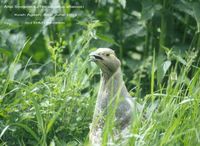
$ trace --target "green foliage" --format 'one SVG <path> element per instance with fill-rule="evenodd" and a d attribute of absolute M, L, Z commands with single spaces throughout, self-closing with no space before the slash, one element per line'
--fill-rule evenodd
<path fill-rule="evenodd" d="M 122 62 L 124 77 L 127 86 L 140 103 L 144 105 L 143 113 L 132 123 L 132 132 L 127 139 L 129 145 L 199 145 L 200 141 L 199 109 L 200 81 L 199 59 L 200 33 L 200 2 L 196 0 L 182 0 L 178 1 L 166 0 L 133 0 L 85 1 L 39 0 L 31 1 L 23 0 L 13 1 L 1 0 L 1 6 L 27 5 L 67 6 L 63 9 L 38 9 L 24 8 L 20 9 L 0 7 L 0 32 L 0 145 L 61 145 L 87 145 L 89 128 L 98 91 L 99 71 L 89 62 L 88 55 L 92 49 L 100 47 L 112 47 Z M 103 141 L 105 146 L 114 124 L 112 122 L 114 110 L 108 116 Z M 43 17 L 13 17 L 15 13 L 41 14 Z M 77 17 L 55 17 L 59 13 L 69 14 L 77 14 Z M 84 5 L 83 9 L 66 8 L 71 5 Z M 44 22 L 39 24 L 24 24 L 31 21 Z M 65 22 L 60 24 L 50 24 L 56 21 Z M 123 141 L 117 141 L 115 145 L 121 145 Z"/>

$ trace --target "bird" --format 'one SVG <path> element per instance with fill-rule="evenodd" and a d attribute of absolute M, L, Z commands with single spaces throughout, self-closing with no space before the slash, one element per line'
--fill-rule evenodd
<path fill-rule="evenodd" d="M 121 68 L 121 62 L 117 57 L 114 50 L 109 48 L 99 48 L 96 50 L 91 52 L 89 55 L 90 60 L 96 64 L 100 68 L 101 72 L 100 83 L 99 89 L 96 102 L 91 125 L 90 124 L 89 140 L 92 146 L 102 146 L 102 140 L 103 132 L 105 128 L 105 122 L 106 116 L 114 111 L 114 125 L 116 130 L 115 135 L 118 135 L 130 128 L 131 123 L 136 116 L 139 111 L 141 111 L 141 107 L 139 103 L 136 102 L 136 98 L 131 97 L 127 89 L 123 80 L 123 76 Z M 114 138 L 115 141 L 118 138 Z M 114 137 L 120 137 L 116 136 Z M 114 140 L 109 140 L 112 141 Z M 105 144 L 108 145 L 110 144 Z"/>

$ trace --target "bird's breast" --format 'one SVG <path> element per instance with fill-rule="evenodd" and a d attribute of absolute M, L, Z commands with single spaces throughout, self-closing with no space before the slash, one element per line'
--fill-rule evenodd
<path fill-rule="evenodd" d="M 101 109 L 105 109 L 108 105 L 110 97 L 109 99 L 109 97 L 110 95 L 108 91 L 104 90 L 98 98 L 99 100 L 99 105 Z"/>

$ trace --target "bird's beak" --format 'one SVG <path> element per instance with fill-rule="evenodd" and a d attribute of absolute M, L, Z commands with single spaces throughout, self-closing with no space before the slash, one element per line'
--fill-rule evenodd
<path fill-rule="evenodd" d="M 90 58 L 90 60 L 96 62 L 94 61 L 103 60 L 103 58 L 98 54 L 96 53 L 98 52 L 93 51 L 95 52 L 92 52 L 89 54 Z"/>

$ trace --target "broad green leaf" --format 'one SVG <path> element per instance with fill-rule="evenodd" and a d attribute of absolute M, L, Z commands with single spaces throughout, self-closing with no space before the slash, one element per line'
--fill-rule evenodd
<path fill-rule="evenodd" d="M 111 38 L 105 35 L 100 34 L 96 34 L 96 36 L 100 39 L 109 43 L 114 44 L 118 46 L 120 45 L 117 43 Z"/>
<path fill-rule="evenodd" d="M 171 65 L 171 61 L 168 60 L 164 62 L 163 67 L 164 75 L 165 75 Z"/>
<path fill-rule="evenodd" d="M 152 18 L 156 12 L 157 11 L 161 10 L 162 6 L 160 4 L 156 4 L 152 2 L 147 0 L 148 1 L 143 1 L 142 4 L 142 20 L 148 20 Z"/>
<path fill-rule="evenodd" d="M 164 61 L 165 57 L 158 57 L 157 68 L 158 66 L 157 73 L 157 77 L 158 83 L 161 83 L 166 74 L 169 69 L 171 65 L 171 61 L 170 60 Z"/>
<path fill-rule="evenodd" d="M 125 10 L 126 7 L 126 0 L 119 0 L 119 2 Z"/>
<path fill-rule="evenodd" d="M 179 0 L 181 1 L 176 1 L 172 6 L 176 9 L 189 15 L 193 17 L 193 11 L 190 3 L 185 1 L 186 0 Z"/>
<path fill-rule="evenodd" d="M 147 35 L 146 34 L 146 32 L 143 25 L 141 24 L 136 23 L 138 22 L 134 22 L 130 24 L 129 24 L 124 31 L 124 33 L 125 37 L 129 37 L 133 35 L 140 37 Z"/>

